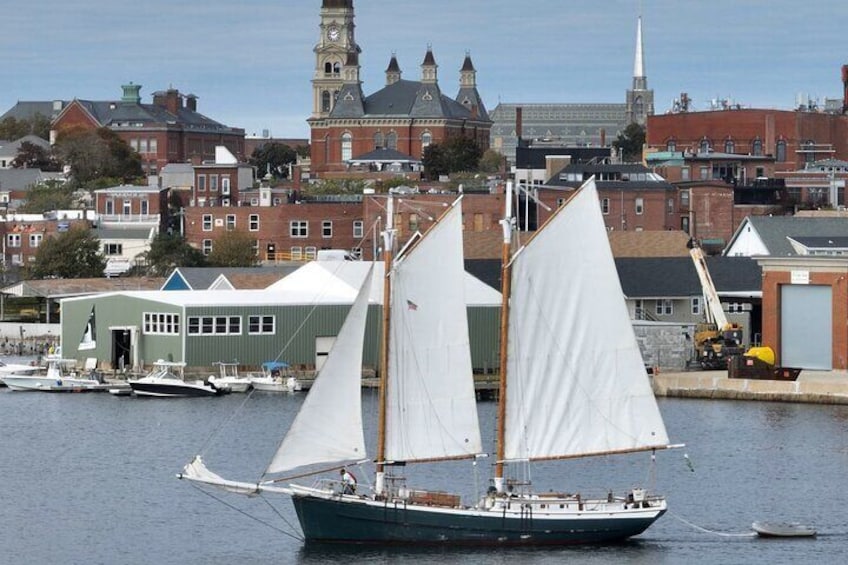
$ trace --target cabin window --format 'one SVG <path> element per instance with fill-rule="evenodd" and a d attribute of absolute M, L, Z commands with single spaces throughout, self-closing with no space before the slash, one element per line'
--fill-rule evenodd
<path fill-rule="evenodd" d="M 251 315 L 248 320 L 248 335 L 266 335 L 275 333 L 275 316 L 271 315 Z"/>
<path fill-rule="evenodd" d="M 143 333 L 147 335 L 179 335 L 180 331 L 180 314 L 145 312 L 143 315 Z"/>

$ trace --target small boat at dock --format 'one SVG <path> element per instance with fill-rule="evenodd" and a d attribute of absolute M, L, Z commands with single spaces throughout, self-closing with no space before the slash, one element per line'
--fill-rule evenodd
<path fill-rule="evenodd" d="M 772 522 L 767 522 L 757 521 L 752 524 L 752 529 L 756 532 L 759 537 L 768 538 L 803 537 L 815 537 L 817 532 L 813 527 L 796 523 Z"/>

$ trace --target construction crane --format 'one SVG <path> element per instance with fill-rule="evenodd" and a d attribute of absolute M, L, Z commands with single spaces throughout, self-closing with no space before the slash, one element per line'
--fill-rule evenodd
<path fill-rule="evenodd" d="M 708 270 L 704 254 L 694 239 L 690 239 L 688 245 L 693 262 L 700 281 L 706 305 L 705 309 L 706 319 L 705 323 L 698 324 L 695 334 L 695 349 L 698 361 L 703 369 L 723 369 L 728 367 L 728 361 L 731 356 L 742 354 L 742 338 L 743 330 L 741 325 L 730 322 L 724 312 L 714 284 Z"/>

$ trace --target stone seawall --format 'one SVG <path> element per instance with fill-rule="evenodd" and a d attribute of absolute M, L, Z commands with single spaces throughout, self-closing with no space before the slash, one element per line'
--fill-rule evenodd
<path fill-rule="evenodd" d="M 782 381 L 747 379 L 729 379 L 726 371 L 704 371 L 706 372 L 662 373 L 652 376 L 652 383 L 655 395 L 661 397 L 695 398 L 792 402 L 830 404 L 848 404 L 848 373 L 836 371 L 832 372 L 823 372 L 803 371 L 797 381 Z"/>

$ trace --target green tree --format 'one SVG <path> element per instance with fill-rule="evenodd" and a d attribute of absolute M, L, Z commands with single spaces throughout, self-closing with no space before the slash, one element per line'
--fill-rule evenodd
<path fill-rule="evenodd" d="M 636 123 L 631 123 L 621 132 L 613 142 L 613 147 L 622 152 L 623 161 L 630 162 L 641 161 L 643 148 L 646 140 L 646 132 L 644 127 Z"/>
<path fill-rule="evenodd" d="M 49 180 L 33 186 L 27 193 L 27 200 L 18 210 L 23 213 L 33 213 L 37 214 L 55 210 L 69 209 L 74 207 L 75 202 L 73 186 L 68 183 L 58 180 Z"/>
<path fill-rule="evenodd" d="M 140 156 L 134 151 L 113 131 L 106 127 L 93 130 L 78 128 L 65 131 L 57 138 L 56 150 L 59 157 L 71 170 L 71 175 L 78 185 L 85 187 L 97 179 L 105 177 L 117 178 L 124 182 L 132 182 L 143 177 Z"/>
<path fill-rule="evenodd" d="M 304 194 L 313 195 L 327 195 L 350 194 L 362 194 L 362 191 L 369 185 L 364 179 L 325 179 L 320 182 L 311 184 L 304 186 L 303 190 Z"/>
<path fill-rule="evenodd" d="M 69 279 L 102 277 L 107 262 L 100 251 L 100 241 L 92 231 L 85 226 L 77 225 L 66 231 L 47 238 L 41 243 L 36 254 L 34 262 L 29 270 L 29 277 L 36 279 L 59 278 Z"/>
<path fill-rule="evenodd" d="M 12 168 L 19 168 L 40 169 L 43 171 L 59 171 L 61 167 L 52 154 L 52 152 L 40 146 L 30 142 L 26 141 L 20 144 L 17 156 L 12 163 Z"/>
<path fill-rule="evenodd" d="M 160 233 L 154 238 L 148 251 L 142 254 L 139 262 L 142 266 L 137 271 L 141 274 L 146 274 L 154 276 L 166 276 L 177 267 L 199 267 L 206 266 L 206 258 L 201 251 L 188 244 L 183 237 L 177 234 Z"/>
<path fill-rule="evenodd" d="M 209 265 L 219 267 L 252 267 L 257 265 L 258 259 L 254 246 L 255 239 L 246 232 L 239 230 L 232 230 L 224 233 L 215 240 L 212 251 L 207 258 Z"/>
<path fill-rule="evenodd" d="M 256 149 L 250 159 L 250 163 L 255 166 L 260 176 L 269 173 L 276 178 L 287 178 L 289 173 L 288 166 L 295 163 L 297 158 L 297 152 L 287 144 L 275 143 L 268 143 Z"/>
<path fill-rule="evenodd" d="M 497 173 L 501 171 L 504 164 L 504 155 L 493 149 L 487 149 L 483 154 L 479 161 L 478 170 L 485 173 Z"/>
<path fill-rule="evenodd" d="M 423 164 L 428 177 L 432 180 L 438 179 L 442 175 L 464 171 L 476 171 L 483 153 L 479 144 L 472 138 L 464 136 L 454 136 L 439 144 L 432 144 L 425 149 L 423 160 Z"/>

